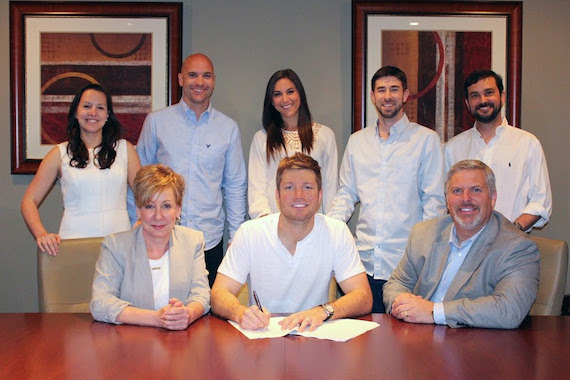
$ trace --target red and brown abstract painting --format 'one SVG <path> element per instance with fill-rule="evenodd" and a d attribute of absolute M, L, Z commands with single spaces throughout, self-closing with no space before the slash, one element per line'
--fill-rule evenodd
<path fill-rule="evenodd" d="M 406 73 L 410 95 L 404 109 L 411 120 L 435 130 L 444 141 L 463 131 L 472 127 L 474 120 L 466 108 L 464 102 L 463 83 L 468 74 L 476 69 L 491 69 L 491 32 L 439 31 L 397 31 L 383 30 L 382 35 L 382 65 L 391 65 L 399 67 Z"/>
<path fill-rule="evenodd" d="M 87 83 L 99 83 L 110 91 L 113 101 L 114 112 L 125 128 L 124 137 L 132 143 L 136 144 L 144 119 L 151 108 L 152 34 L 106 33 L 41 33 L 41 144 L 56 144 L 66 140 L 67 117 L 70 105 L 76 92 Z"/>

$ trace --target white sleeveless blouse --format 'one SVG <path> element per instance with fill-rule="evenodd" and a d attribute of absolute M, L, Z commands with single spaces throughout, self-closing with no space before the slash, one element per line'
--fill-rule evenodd
<path fill-rule="evenodd" d="M 93 237 L 102 237 L 110 234 L 127 230 L 131 228 L 126 206 L 128 161 L 126 140 L 122 139 L 117 142 L 117 157 L 109 169 L 102 170 L 93 163 L 93 149 L 89 149 L 89 161 L 87 166 L 81 169 L 70 166 L 70 158 L 67 153 L 68 142 L 64 142 L 58 145 L 62 161 L 60 182 L 63 198 L 64 212 L 59 233 L 62 239 Z"/>

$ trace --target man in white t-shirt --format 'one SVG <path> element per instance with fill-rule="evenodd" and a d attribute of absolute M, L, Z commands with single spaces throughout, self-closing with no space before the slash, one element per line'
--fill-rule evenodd
<path fill-rule="evenodd" d="M 276 177 L 277 188 L 275 196 L 282 212 L 246 222 L 239 228 L 218 271 L 218 275 L 212 289 L 211 304 L 213 313 L 239 323 L 242 328 L 251 329 L 263 328 L 269 324 L 270 313 L 293 313 L 281 322 L 283 330 L 299 326 L 300 331 L 313 330 L 325 321 L 370 313 L 372 306 L 372 294 L 352 236 L 347 226 L 342 222 L 317 213 L 322 200 L 322 181 L 319 164 L 313 159 L 301 152 L 285 158 L 279 164 Z M 247 307 L 240 304 L 235 296 L 247 280 L 252 305 L 255 292 L 260 303 Z M 327 303 L 329 286 L 333 275 L 345 294 L 334 302 Z"/>

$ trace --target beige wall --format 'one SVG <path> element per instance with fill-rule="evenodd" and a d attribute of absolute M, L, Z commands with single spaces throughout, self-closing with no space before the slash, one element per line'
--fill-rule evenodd
<path fill-rule="evenodd" d="M 184 0 L 183 54 L 200 51 L 210 55 L 216 66 L 217 85 L 214 101 L 215 106 L 236 120 L 242 131 L 243 147 L 247 158 L 250 142 L 260 123 L 263 94 L 267 79 L 278 68 L 293 67 L 303 80 L 315 119 L 335 130 L 341 155 L 350 134 L 351 116 L 351 0 L 291 0 L 287 2 L 272 0 L 252 0 L 239 2 L 215 0 Z M 567 65 L 570 60 L 567 44 L 570 28 L 566 18 L 570 13 L 570 3 L 566 0 L 526 0 L 524 4 L 522 114 L 523 128 L 537 135 L 542 142 L 548 161 L 553 189 L 555 210 L 549 226 L 534 234 L 569 241 L 570 203 L 568 165 L 570 161 L 567 92 L 570 86 Z M 19 202 L 32 176 L 10 174 L 10 125 L 9 0 L 0 0 L 0 110 L 0 205 L 0 312 L 37 311 L 35 244 L 20 215 Z M 57 231 L 62 210 L 60 190 L 58 184 L 39 209 L 48 230 Z"/>

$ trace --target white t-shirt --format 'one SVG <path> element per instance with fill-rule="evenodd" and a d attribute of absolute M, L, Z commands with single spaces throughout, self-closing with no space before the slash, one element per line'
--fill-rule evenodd
<path fill-rule="evenodd" d="M 278 213 L 243 223 L 238 230 L 230 247 L 218 271 L 240 283 L 248 283 L 251 304 L 253 299 L 252 292 L 256 291 L 263 307 L 272 313 L 290 313 L 305 310 L 327 302 L 330 282 L 333 275 L 338 283 L 365 271 L 358 254 L 354 240 L 347 226 L 342 222 L 316 213 L 313 230 L 301 241 L 297 243 L 295 254 L 291 254 L 278 238 L 278 223 L 280 214 Z"/>

